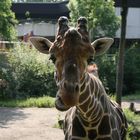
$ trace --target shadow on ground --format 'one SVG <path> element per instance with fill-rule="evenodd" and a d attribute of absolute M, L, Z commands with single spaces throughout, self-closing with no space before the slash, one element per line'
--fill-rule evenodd
<path fill-rule="evenodd" d="M 16 108 L 11 108 L 13 109 L 7 108 L 0 108 L 0 128 L 8 128 L 8 125 L 13 123 L 13 122 L 18 120 L 22 120 L 26 118 L 27 118 L 28 114 L 25 114 L 24 111 L 22 111 L 21 107 L 20 109 Z"/>

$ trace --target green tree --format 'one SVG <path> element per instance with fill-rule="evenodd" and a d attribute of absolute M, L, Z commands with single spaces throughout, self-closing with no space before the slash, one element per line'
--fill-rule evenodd
<path fill-rule="evenodd" d="M 69 4 L 68 6 L 71 12 L 70 11 L 70 16 L 73 23 L 75 23 L 76 22 L 78 17 L 83 16 L 87 17 L 89 23 L 88 23 L 91 34 L 91 38 L 92 40 L 95 38 L 103 36 L 110 36 L 114 37 L 117 29 L 119 28 L 120 22 L 119 17 L 118 17 L 115 15 L 114 0 L 70 0 Z"/>
<path fill-rule="evenodd" d="M 10 40 L 8 41 L 13 40 L 17 39 L 16 38 L 16 34 L 15 25 L 17 22 L 15 18 L 15 14 L 11 11 L 11 0 L 1 0 L 0 3 L 0 38 L 6 40 Z"/>
<path fill-rule="evenodd" d="M 140 91 L 140 43 L 135 43 L 137 44 L 133 44 L 130 48 L 126 49 L 125 53 L 125 57 L 124 72 L 124 76 L 123 91 L 123 95 L 134 94 L 134 93 Z"/>

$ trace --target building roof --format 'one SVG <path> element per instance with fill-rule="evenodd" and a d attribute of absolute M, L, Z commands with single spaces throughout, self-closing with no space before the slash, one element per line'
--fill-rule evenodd
<path fill-rule="evenodd" d="M 33 18 L 37 18 L 52 19 L 50 20 L 54 19 L 58 19 L 61 16 L 65 16 L 69 17 L 69 10 L 66 5 L 68 4 L 68 1 L 63 1 L 65 2 L 49 3 L 12 3 L 12 11 L 15 12 L 16 18 L 19 19 L 23 19 L 28 18 L 25 15 L 26 12 L 28 11 L 30 13 L 30 17 Z"/>
<path fill-rule="evenodd" d="M 68 0 L 67 1 L 52 3 L 13 3 L 12 6 L 12 11 L 15 12 L 16 18 L 19 19 L 26 19 L 25 13 L 28 11 L 30 13 L 30 17 L 33 19 L 39 18 L 44 19 L 51 19 L 49 20 L 57 19 L 61 16 L 65 16 L 69 17 L 69 12 L 70 12 L 68 8 L 67 9 Z M 128 7 L 132 7 L 136 8 L 140 7 L 140 0 L 128 0 L 127 3 L 128 3 Z M 114 0 L 115 2 L 115 7 L 121 7 L 121 0 Z"/>
<path fill-rule="evenodd" d="M 139 8 L 140 8 L 140 0 L 127 0 L 127 3 L 128 7 Z M 121 1 L 123 0 L 114 0 L 115 2 L 115 7 L 121 7 Z"/>

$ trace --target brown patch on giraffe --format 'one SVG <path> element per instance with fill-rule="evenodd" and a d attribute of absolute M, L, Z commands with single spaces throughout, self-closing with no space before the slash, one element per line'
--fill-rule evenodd
<path fill-rule="evenodd" d="M 84 129 L 79 120 L 76 116 L 75 118 L 74 118 L 72 123 L 73 123 L 72 135 L 74 136 L 85 137 L 86 135 L 85 129 Z"/>
<path fill-rule="evenodd" d="M 97 87 L 99 88 L 99 81 L 94 75 L 93 80 L 94 81 L 93 85 L 94 83 L 93 87 L 96 88 L 94 87 L 98 88 Z M 94 96 L 99 99 L 98 97 L 99 95 L 98 96 L 99 90 L 98 92 L 94 90 Z"/>
<path fill-rule="evenodd" d="M 80 91 L 82 92 L 85 88 L 86 83 L 85 83 L 81 86 Z"/>
<path fill-rule="evenodd" d="M 93 110 L 91 110 L 87 112 L 86 115 L 88 117 L 92 114 Z M 92 105 L 93 105 L 93 104 L 92 103 Z"/>
<path fill-rule="evenodd" d="M 111 132 L 111 127 L 109 122 L 110 120 L 109 121 L 109 117 L 110 116 L 107 115 L 103 116 L 103 117 L 98 128 L 99 134 L 102 135 L 109 135 Z"/>
<path fill-rule="evenodd" d="M 126 120 L 125 116 L 123 112 L 120 112 L 123 110 L 119 107 L 114 109 L 118 110 L 117 111 L 117 120 L 119 124 L 119 127 L 122 139 L 123 138 L 125 138 L 127 131 L 128 126 Z"/>
<path fill-rule="evenodd" d="M 88 131 L 88 138 L 91 140 L 95 139 L 97 136 L 97 131 L 94 129 L 92 129 Z"/>
<path fill-rule="evenodd" d="M 119 140 L 119 135 L 117 130 L 112 130 L 112 139 L 115 140 Z"/>
<path fill-rule="evenodd" d="M 112 129 L 116 128 L 116 125 L 114 120 L 115 120 L 114 116 L 112 115 L 110 115 L 110 121 L 111 127 Z"/>
<path fill-rule="evenodd" d="M 83 109 L 81 110 L 84 112 L 86 112 L 88 108 L 88 103 L 90 102 L 91 98 L 89 97 L 86 102 L 81 105 L 78 106 Z"/>
<path fill-rule="evenodd" d="M 79 103 L 81 103 L 86 99 L 87 99 L 88 96 L 89 98 L 89 87 L 87 87 L 85 91 L 83 91 L 85 92 L 81 94 L 79 98 Z M 83 94 L 86 93 L 88 94 Z"/>
<path fill-rule="evenodd" d="M 93 80 L 91 80 L 90 85 L 90 89 L 92 94 L 95 94 L 93 92 L 95 87 L 94 86 Z"/>
<path fill-rule="evenodd" d="M 101 119 L 96 119 L 98 120 L 94 121 L 90 124 L 92 126 L 90 127 L 95 127 L 99 124 L 100 120 Z"/>
<path fill-rule="evenodd" d="M 121 125 L 123 121 L 122 118 L 123 120 L 123 115 L 122 114 L 118 108 L 115 108 L 116 112 L 116 118 L 118 122 L 120 129 L 121 127 Z"/>
<path fill-rule="evenodd" d="M 92 96 L 91 101 L 89 104 L 89 109 L 93 106 L 94 102 L 94 96 L 93 98 Z"/>
<path fill-rule="evenodd" d="M 90 127 L 94 128 L 97 127 L 97 126 L 100 122 L 101 118 L 99 117 L 103 116 L 100 114 L 102 114 L 102 110 L 100 110 L 99 112 L 99 116 L 98 114 L 92 121 L 91 119 L 90 126 Z M 95 114 L 91 113 L 93 117 L 93 115 Z M 92 109 L 92 111 L 93 111 L 93 110 Z"/>
<path fill-rule="evenodd" d="M 103 105 L 104 114 L 105 113 L 109 112 L 108 111 L 108 105 L 107 107 L 108 103 L 107 105 L 106 101 L 105 97 L 106 98 L 103 94 L 100 98 L 100 100 Z"/>
<path fill-rule="evenodd" d="M 83 119 L 82 119 L 81 115 L 80 117 L 84 126 L 89 127 L 89 122 Z"/>
<path fill-rule="evenodd" d="M 120 123 L 123 121 L 124 124 L 125 120 L 124 119 L 125 117 L 123 113 L 121 108 L 114 108 L 116 109 L 119 116 L 119 118 L 121 122 Z"/>
<path fill-rule="evenodd" d="M 94 106 L 93 110 L 94 108 L 94 110 L 92 111 L 97 113 L 99 104 L 96 100 L 95 103 L 96 101 L 95 105 L 97 106 Z"/>
<path fill-rule="evenodd" d="M 103 115 L 103 110 L 100 108 L 96 113 L 97 113 L 96 117 L 92 120 L 100 120 L 102 115 Z M 94 117 L 95 115 L 95 113 L 92 113 L 91 112 L 90 119 Z"/>
<path fill-rule="evenodd" d="M 65 133 L 65 140 L 68 140 L 68 133 Z"/>

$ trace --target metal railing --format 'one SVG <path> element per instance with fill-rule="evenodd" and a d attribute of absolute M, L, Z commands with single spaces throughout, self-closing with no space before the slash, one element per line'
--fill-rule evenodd
<path fill-rule="evenodd" d="M 20 47 L 21 43 L 23 45 L 28 45 L 29 47 L 30 43 L 28 42 L 21 41 L 23 42 L 17 41 L 0 41 L 0 51 L 4 51 L 8 49 L 6 48 L 9 48 L 15 45 L 19 45 Z M 10 47 L 10 45 L 11 45 L 11 46 Z"/>
<path fill-rule="evenodd" d="M 0 44 L 30 44 L 27 42 L 25 42 L 21 41 L 23 42 L 17 41 L 0 41 Z"/>

